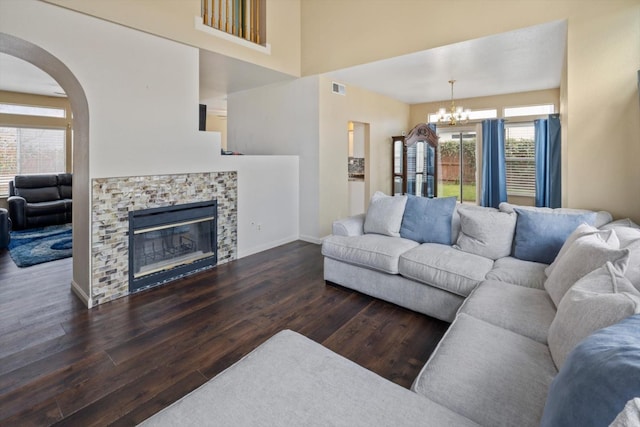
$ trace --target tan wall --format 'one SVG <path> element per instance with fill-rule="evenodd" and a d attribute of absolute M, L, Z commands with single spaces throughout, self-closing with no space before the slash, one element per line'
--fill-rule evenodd
<path fill-rule="evenodd" d="M 603 2 L 600 8 L 584 8 L 576 19 L 570 20 L 568 29 L 567 112 L 568 123 L 567 160 L 567 205 L 572 207 L 605 208 L 611 211 L 615 217 L 630 217 L 640 223 L 640 108 L 638 96 L 637 72 L 640 68 L 640 1 L 626 2 L 626 7 L 616 7 L 619 2 Z"/>
<path fill-rule="evenodd" d="M 222 117 L 214 113 L 207 114 L 206 129 L 208 131 L 212 131 L 219 132 L 221 136 L 221 148 L 225 150 L 227 149 L 227 116 Z"/>
<path fill-rule="evenodd" d="M 636 0 L 595 0 L 585 1 L 563 0 L 544 2 L 537 0 L 493 0 L 490 5 L 474 0 L 447 1 L 443 0 L 420 1 L 398 0 L 393 2 L 378 0 L 311 0 L 302 2 L 302 75 L 325 72 L 350 66 L 560 19 L 568 21 L 566 78 L 562 75 L 561 102 L 561 118 L 563 125 L 563 150 L 564 155 L 563 181 L 564 205 L 569 207 L 608 209 L 617 217 L 629 217 L 640 222 L 640 169 L 637 165 L 640 158 L 640 106 L 638 101 L 637 72 L 640 67 L 640 2 Z M 444 16 L 456 19 L 437 19 Z"/>
<path fill-rule="evenodd" d="M 220 53 L 238 59 L 296 76 L 300 76 L 300 39 L 300 0 L 285 0 L 267 1 L 266 23 L 267 33 L 267 41 L 271 46 L 271 54 L 266 54 L 210 35 L 195 29 L 195 17 L 201 14 L 201 0 L 146 0 L 124 1 L 100 0 L 45 0 L 48 2 L 153 34 L 200 48 Z"/>
<path fill-rule="evenodd" d="M 391 194 L 391 137 L 409 129 L 409 105 L 353 86 L 347 86 L 345 97 L 331 93 L 331 79 L 320 75 L 319 95 L 320 117 L 319 135 L 320 179 L 320 237 L 330 234 L 332 221 L 349 216 L 348 170 L 347 166 L 348 146 L 348 122 L 352 121 L 369 124 L 369 144 L 365 148 L 365 197 L 367 201 L 374 192 L 379 190 Z"/>

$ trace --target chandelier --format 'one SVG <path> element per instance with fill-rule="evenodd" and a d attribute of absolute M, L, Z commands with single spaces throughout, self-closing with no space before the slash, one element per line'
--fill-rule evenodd
<path fill-rule="evenodd" d="M 464 124 L 469 120 L 469 116 L 470 110 L 468 109 L 464 110 L 462 106 L 456 107 L 454 102 L 453 91 L 453 87 L 456 80 L 449 80 L 451 87 L 451 104 L 449 113 L 443 106 L 437 113 L 437 123 L 443 124 L 447 124 L 450 126 L 454 126 L 459 123 Z"/>

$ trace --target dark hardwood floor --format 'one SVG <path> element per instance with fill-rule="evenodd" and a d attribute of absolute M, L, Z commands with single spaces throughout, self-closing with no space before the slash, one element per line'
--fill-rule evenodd
<path fill-rule="evenodd" d="M 322 271 L 323 264 L 319 246 L 302 242 L 293 242 L 133 296 L 123 298 L 88 310 L 70 291 L 71 260 L 67 259 L 22 269 L 17 268 L 6 251 L 0 249 L 0 426 L 53 425 L 86 426 L 95 425 L 134 425 L 201 385 L 282 329 L 292 329 L 394 382 L 408 388 L 446 330 L 448 324 L 340 287 L 325 284 Z"/>

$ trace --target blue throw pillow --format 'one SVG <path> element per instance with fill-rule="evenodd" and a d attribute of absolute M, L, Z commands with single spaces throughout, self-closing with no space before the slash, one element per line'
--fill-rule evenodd
<path fill-rule="evenodd" d="M 409 195 L 405 208 L 400 231 L 400 236 L 407 239 L 413 240 L 419 243 L 438 243 L 451 245 L 451 223 L 452 217 L 456 204 L 456 197 L 438 198 L 426 198 Z"/>
<path fill-rule="evenodd" d="M 587 337 L 571 351 L 560 371 L 551 384 L 542 417 L 541 426 L 608 426 L 622 410 L 628 401 L 640 395 L 640 319 L 640 315 L 633 315 L 617 324 L 600 330 Z"/>
<path fill-rule="evenodd" d="M 581 223 L 594 224 L 596 217 L 596 213 L 592 212 L 581 214 L 574 214 L 550 212 L 544 212 L 517 208 L 513 210 L 518 214 L 514 243 L 514 257 L 523 260 L 551 264 L 555 259 L 566 239 Z"/>

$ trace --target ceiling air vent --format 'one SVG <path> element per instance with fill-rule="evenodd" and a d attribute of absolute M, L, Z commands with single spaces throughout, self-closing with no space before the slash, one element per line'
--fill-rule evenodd
<path fill-rule="evenodd" d="M 332 92 L 336 94 L 342 95 L 346 95 L 346 86 L 343 84 L 332 82 Z"/>

